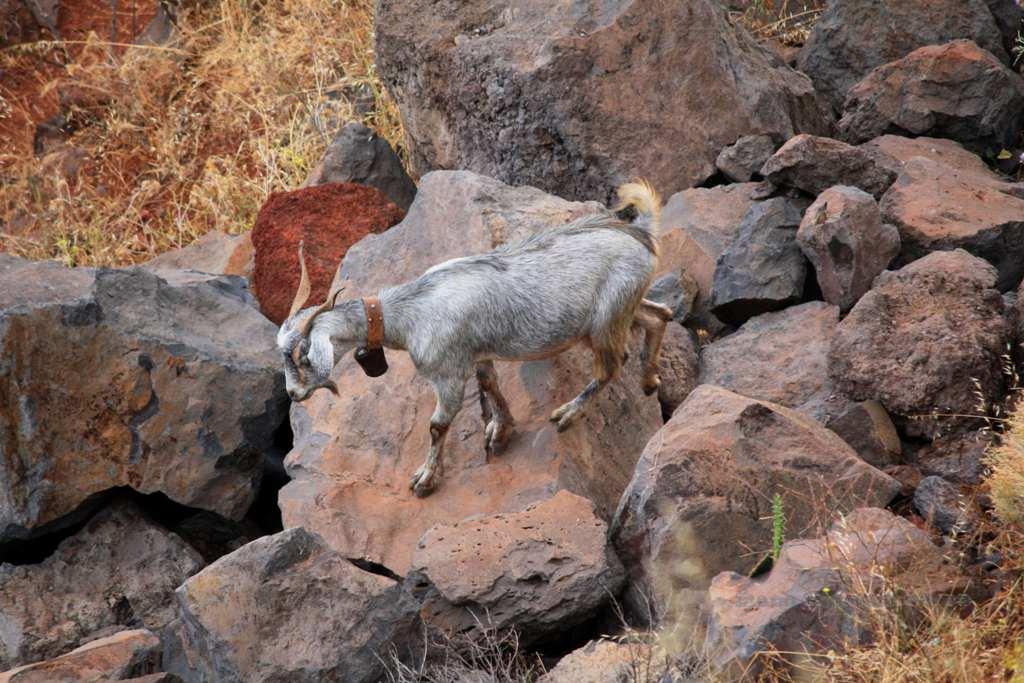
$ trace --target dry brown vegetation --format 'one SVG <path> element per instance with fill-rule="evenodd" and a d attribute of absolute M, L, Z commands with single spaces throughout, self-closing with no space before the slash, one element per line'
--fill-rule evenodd
<path fill-rule="evenodd" d="M 372 58 L 372 0 L 220 0 L 182 4 L 171 42 L 157 46 L 127 46 L 91 30 L 83 41 L 42 41 L 13 46 L 0 51 L 0 68 L 6 73 L 23 73 L 27 63 L 61 64 L 44 86 L 44 94 L 61 91 L 77 127 L 67 144 L 86 153 L 76 180 L 56 172 L 62 152 L 40 160 L 6 139 L 0 154 L 0 250 L 32 258 L 57 258 L 69 265 L 117 265 L 142 261 L 166 249 L 186 244 L 212 228 L 234 233 L 247 230 L 268 193 L 297 187 L 318 160 L 332 133 L 347 120 L 361 120 L 400 147 L 401 127 L 397 112 L 378 81 Z"/>

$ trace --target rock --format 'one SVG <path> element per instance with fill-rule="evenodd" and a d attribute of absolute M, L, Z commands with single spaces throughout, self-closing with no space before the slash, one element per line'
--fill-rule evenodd
<path fill-rule="evenodd" d="M 0 674 L 0 683 L 96 683 L 129 679 L 159 672 L 161 659 L 160 639 L 150 631 L 143 628 L 119 632 L 113 635 L 95 640 L 55 659 L 28 665 Z"/>
<path fill-rule="evenodd" d="M 825 300 L 840 307 L 843 312 L 848 310 L 870 289 L 875 277 L 883 272 L 900 250 L 900 235 L 896 228 L 882 222 L 878 204 L 871 195 L 859 189 L 840 185 L 828 189 L 821 193 L 805 213 L 796 236 L 801 250 L 814 266 L 817 279 Z"/>
<path fill-rule="evenodd" d="M 179 587 L 176 593 L 180 616 L 173 638 L 165 649 L 165 667 L 188 681 L 257 683 L 263 681 L 373 683 L 383 675 L 384 663 L 392 648 L 401 656 L 417 650 L 418 626 L 415 601 L 393 579 L 363 571 L 342 556 L 328 549 L 321 539 L 298 526 L 254 541 L 211 565 Z"/>
<path fill-rule="evenodd" d="M 1003 40 L 1003 47 L 1007 55 L 1015 57 L 1014 49 L 1017 45 L 1017 39 L 1021 29 L 1021 24 L 1024 19 L 1024 8 L 1018 0 L 985 0 L 998 28 Z"/>
<path fill-rule="evenodd" d="M 695 279 L 684 270 L 679 273 L 668 273 L 660 277 L 653 282 L 644 297 L 648 300 L 663 304 L 672 310 L 674 320 L 680 324 L 684 323 L 693 310 L 699 291 L 699 287 Z"/>
<path fill-rule="evenodd" d="M 838 111 L 851 87 L 876 67 L 901 58 L 919 47 L 944 43 L 960 38 L 969 38 L 1008 62 L 1008 54 L 1002 49 L 1002 38 L 985 0 L 843 0 L 830 2 L 825 11 L 817 20 L 799 56 L 798 68 L 811 77 L 818 92 L 826 96 Z"/>
<path fill-rule="evenodd" d="M 577 426 L 559 435 L 548 420 L 551 411 L 580 392 L 592 374 L 591 352 L 578 347 L 548 361 L 496 364 L 500 384 L 517 425 L 503 455 L 486 461 L 475 384 L 468 384 L 465 407 L 451 426 L 445 454 L 445 473 L 437 489 L 427 500 L 414 497 L 408 489 L 409 478 L 426 456 L 429 442 L 428 421 L 436 403 L 432 388 L 415 370 L 405 353 L 389 352 L 389 374 L 371 381 L 350 359 L 340 362 L 333 373 L 341 394 L 336 398 L 323 391 L 291 409 L 295 448 L 285 462 L 292 480 L 279 495 L 285 526 L 303 525 L 323 536 L 327 543 L 347 557 L 366 557 L 402 575 L 408 570 L 417 541 L 433 526 L 453 524 L 473 515 L 517 512 L 564 489 L 593 500 L 601 517 L 608 518 L 631 475 L 640 450 L 662 423 L 659 403 L 640 392 L 639 345 L 635 343 L 621 377 L 599 394 Z M 600 205 L 571 203 L 530 188 L 514 188 L 469 172 L 435 172 L 422 177 L 417 196 L 404 222 L 384 233 L 367 237 L 348 251 L 337 279 L 355 297 L 416 276 L 445 259 L 488 251 L 499 245 L 600 210 Z M 459 225 L 458 239 L 452 239 L 452 225 Z"/>
<path fill-rule="evenodd" d="M 157 632 L 173 618 L 172 594 L 176 586 L 203 567 L 202 558 L 178 537 L 147 521 L 133 504 L 118 503 L 96 515 L 79 533 L 61 542 L 54 554 L 35 565 L 0 564 L 0 623 L 4 624 L 3 637 L 0 641 L 0 669 L 55 657 L 87 641 L 125 628 L 143 626 Z"/>
<path fill-rule="evenodd" d="M 965 149 L 960 143 L 943 138 L 921 137 L 911 138 L 898 135 L 886 134 L 863 143 L 859 147 L 873 157 L 876 163 L 893 171 L 897 176 L 902 173 L 907 162 L 916 157 L 922 157 L 949 167 L 963 177 L 968 174 L 983 184 L 1003 183 L 979 156 Z"/>
<path fill-rule="evenodd" d="M 928 159 L 917 158 L 907 161 L 900 176 L 883 198 L 880 205 L 883 221 L 894 224 L 900 233 L 901 250 L 897 263 L 907 263 L 936 250 L 963 249 L 992 263 L 998 270 L 997 288 L 1004 291 L 1015 287 L 1024 275 L 1024 196 L 1019 197 L 1009 193 L 1012 186 L 980 175 L 972 170 L 962 171 Z"/>
<path fill-rule="evenodd" d="M 902 451 L 902 445 L 895 427 L 884 407 L 876 401 L 869 400 L 855 403 L 849 403 L 843 411 L 829 418 L 826 422 L 826 426 L 837 434 L 858 453 L 863 460 L 880 469 L 884 469 L 897 463 Z"/>
<path fill-rule="evenodd" d="M 631 683 L 635 681 L 662 680 L 654 678 L 662 669 L 661 662 L 652 653 L 650 645 L 616 640 L 594 640 L 564 656 L 555 667 L 538 679 L 537 683 Z"/>
<path fill-rule="evenodd" d="M 699 350 L 692 334 L 682 326 L 669 323 L 664 335 L 659 363 L 659 375 L 661 383 L 658 389 L 658 397 L 665 415 L 671 415 L 675 410 L 697 386 L 700 367 Z"/>
<path fill-rule="evenodd" d="M 694 311 L 706 310 L 710 299 L 717 260 L 735 238 L 742 220 L 754 203 L 753 195 L 758 187 L 758 183 L 745 183 L 705 188 L 696 188 L 683 191 L 671 196 L 663 209 L 659 239 L 660 254 L 659 265 L 661 272 L 672 273 L 681 272 L 695 280 L 698 288 Z"/>
<path fill-rule="evenodd" d="M 363 124 L 356 122 L 350 122 L 344 126 L 331 142 L 321 160 L 301 187 L 316 186 L 331 183 L 356 183 L 377 188 L 394 204 L 403 211 L 407 211 L 416 193 L 416 186 L 406 172 L 400 160 L 388 142 Z"/>
<path fill-rule="evenodd" d="M 160 492 L 179 503 L 240 520 L 252 503 L 262 475 L 264 453 L 273 448 L 273 434 L 286 417 L 287 402 L 273 325 L 259 313 L 241 278 L 212 276 L 193 272 L 64 268 L 53 262 L 32 263 L 0 254 L 0 448 L 0 540 L 37 535 L 82 518 L 96 494 L 124 485 L 143 493 Z"/>
<path fill-rule="evenodd" d="M 753 656 L 765 649 L 791 653 L 835 651 L 841 653 L 850 646 L 866 645 L 872 641 L 871 607 L 879 607 L 887 591 L 896 590 L 905 595 L 904 606 L 916 599 L 923 602 L 962 591 L 964 583 L 931 542 L 928 534 L 904 519 L 882 509 L 861 508 L 835 523 L 823 538 L 786 541 L 768 577 L 753 579 L 728 571 L 715 577 L 708 594 L 709 627 L 705 649 L 720 670 L 737 674 L 734 679 L 753 680 L 762 670 L 763 662 Z"/>
<path fill-rule="evenodd" d="M 977 413 L 979 400 L 996 401 L 1003 395 L 1002 357 L 1007 335 L 1000 294 L 992 289 L 996 281 L 995 268 L 961 250 L 933 253 L 895 272 L 889 270 L 878 277 L 872 290 L 865 294 L 836 329 L 829 354 L 829 373 L 839 391 L 856 400 L 879 400 L 908 435 L 933 438 L 943 431 L 970 423 L 970 419 L 958 417 Z"/>
<path fill-rule="evenodd" d="M 921 447 L 914 455 L 923 474 L 939 476 L 952 483 L 971 486 L 980 484 L 985 473 L 984 461 L 988 450 L 993 441 L 992 435 L 985 430 L 981 430 L 938 439 Z"/>
<path fill-rule="evenodd" d="M 745 31 L 732 26 L 717 0 L 685 0 L 674 4 L 631 0 L 586 13 L 567 0 L 531 9 L 482 1 L 381 0 L 375 15 L 376 51 L 380 72 L 400 108 L 414 168 L 421 173 L 437 169 L 469 169 L 514 185 L 530 185 L 572 199 L 608 199 L 619 183 L 640 174 L 666 195 L 702 182 L 713 174 L 718 151 L 745 135 L 769 135 L 783 140 L 799 132 L 824 133 L 830 126 L 829 115 L 805 76 L 784 66 Z"/>
<path fill-rule="evenodd" d="M 741 137 L 734 143 L 724 148 L 719 154 L 715 163 L 717 169 L 734 182 L 744 183 L 750 181 L 755 175 L 759 175 L 763 165 L 773 154 L 777 148 L 775 141 L 768 135 L 746 135 Z"/>
<path fill-rule="evenodd" d="M 1024 81 L 995 57 L 970 41 L 959 40 L 950 43 L 919 48 L 902 59 L 878 67 L 851 89 L 844 105 L 844 113 L 838 125 L 839 137 L 853 143 L 864 142 L 886 133 L 896 133 L 952 138 L 978 154 L 995 153 L 1016 143 L 1024 126 L 1019 113 L 1024 107 Z"/>
<path fill-rule="evenodd" d="M 931 524 L 945 534 L 957 533 L 962 534 L 970 531 L 976 523 L 970 503 L 958 489 L 941 477 L 935 475 L 923 477 L 914 493 L 913 502 L 914 509 Z"/>
<path fill-rule="evenodd" d="M 634 607 L 649 595 L 657 619 L 681 593 L 707 588 L 712 577 L 725 570 L 748 574 L 764 557 L 759 551 L 770 547 L 772 534 L 771 500 L 776 493 L 782 496 L 787 520 L 798 520 L 802 531 L 824 528 L 833 510 L 849 510 L 858 505 L 884 506 L 899 489 L 899 483 L 863 462 L 841 438 L 803 414 L 772 403 L 747 398 L 715 386 L 700 385 L 645 448 L 613 521 L 612 538 L 632 581 L 627 598 Z"/>
<path fill-rule="evenodd" d="M 712 287 L 710 309 L 713 314 L 726 323 L 737 325 L 758 314 L 781 309 L 799 301 L 803 295 L 806 272 L 806 261 L 796 241 L 796 234 L 806 204 L 796 200 L 779 197 L 754 204 L 743 218 L 732 242 L 717 259 Z"/>
<path fill-rule="evenodd" d="M 775 185 L 795 187 L 815 196 L 836 185 L 854 186 L 876 197 L 880 197 L 896 178 L 897 174 L 891 170 L 879 165 L 869 153 L 840 141 L 825 137 L 809 135 L 799 135 L 786 142 L 764 165 L 760 173 Z"/>
<path fill-rule="evenodd" d="M 382 232 L 399 222 L 403 216 L 403 211 L 390 202 L 382 192 L 376 188 L 349 183 L 314 186 L 289 192 L 273 193 L 261 208 L 252 231 L 252 239 L 255 250 L 255 266 L 252 280 L 254 292 L 265 315 L 279 325 L 286 317 L 298 286 L 300 277 L 298 246 L 302 241 L 312 287 L 309 302 L 321 302 L 326 298 L 331 281 L 339 263 L 349 248 L 367 235 Z"/>
<path fill-rule="evenodd" d="M 236 275 L 250 280 L 254 267 L 254 250 L 250 233 L 232 235 L 218 231 L 210 231 L 187 246 L 164 253 L 143 264 L 143 268 L 157 272 L 168 270 L 191 270 L 219 275 Z"/>
<path fill-rule="evenodd" d="M 593 505 L 585 499 L 563 490 L 549 500 L 529 507 L 521 512 L 471 517 L 463 521 L 430 529 L 416 546 L 407 583 L 422 602 L 421 617 L 426 625 L 473 639 L 482 636 L 481 629 L 493 629 L 500 633 L 516 629 L 520 644 L 525 646 L 550 635 L 563 632 L 589 619 L 620 590 L 624 578 L 621 564 L 607 543 L 607 525 L 594 514 Z"/>

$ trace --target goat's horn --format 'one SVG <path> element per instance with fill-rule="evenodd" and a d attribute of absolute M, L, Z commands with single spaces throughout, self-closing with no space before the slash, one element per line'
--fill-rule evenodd
<path fill-rule="evenodd" d="M 309 297 L 311 290 L 311 286 L 307 268 L 304 256 L 304 244 L 301 240 L 298 249 L 298 254 L 301 270 L 300 282 L 298 287 L 288 315 L 288 319 L 292 317 L 302 309 Z"/>
<path fill-rule="evenodd" d="M 323 313 L 333 309 L 339 294 L 346 288 L 343 284 L 328 295 L 324 303 L 319 306 L 304 322 L 300 330 L 302 337 L 308 337 L 316 318 Z"/>

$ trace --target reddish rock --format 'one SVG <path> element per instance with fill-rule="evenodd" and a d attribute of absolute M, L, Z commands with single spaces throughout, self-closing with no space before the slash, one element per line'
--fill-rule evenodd
<path fill-rule="evenodd" d="M 117 632 L 113 635 L 95 640 L 57 658 L 25 666 L 0 674 L 0 683 L 102 683 L 110 681 L 132 680 L 159 672 L 161 660 L 161 641 L 155 634 L 145 629 Z"/>
<path fill-rule="evenodd" d="M 594 640 L 563 657 L 556 666 L 538 679 L 537 683 L 631 683 L 636 681 L 666 680 L 659 677 L 669 669 L 665 661 L 654 652 L 651 645 L 623 640 Z"/>
<path fill-rule="evenodd" d="M 838 389 L 855 400 L 875 399 L 882 403 L 909 435 L 933 438 L 947 429 L 968 425 L 972 420 L 961 416 L 977 414 L 979 400 L 990 402 L 1001 399 L 1004 388 L 1001 357 L 1005 352 L 1007 329 L 1001 296 L 993 288 L 997 274 L 991 265 L 960 250 L 933 253 L 895 272 L 889 270 L 878 277 L 872 290 L 865 294 L 836 329 L 829 354 L 829 372 Z"/>
<path fill-rule="evenodd" d="M 514 628 L 519 634 L 519 642 L 525 645 L 583 622 L 618 593 L 623 581 L 623 567 L 607 542 L 607 525 L 594 514 L 593 505 L 587 500 L 563 490 L 550 499 L 517 513 L 473 517 L 454 524 L 434 527 L 425 534 L 417 546 L 406 583 L 422 601 L 421 616 L 425 624 L 472 638 L 479 637 L 481 628 L 503 632 Z"/>
<path fill-rule="evenodd" d="M 950 43 L 919 48 L 902 59 L 878 67 L 852 88 L 846 98 L 843 115 L 838 125 L 839 137 L 853 143 L 864 142 L 886 133 L 897 133 L 953 138 L 978 153 L 995 152 L 1015 145 L 1024 126 L 1020 113 L 1024 108 L 1024 80 L 988 52 L 971 41 L 958 40 Z"/>
<path fill-rule="evenodd" d="M 899 175 L 910 160 L 916 157 L 922 157 L 949 167 L 962 176 L 969 173 L 984 184 L 1003 181 L 995 175 L 981 157 L 965 148 L 959 143 L 952 140 L 922 136 L 913 138 L 898 135 L 886 134 L 863 143 L 859 147 L 870 154 L 878 164 L 885 166 Z"/>
<path fill-rule="evenodd" d="M 671 415 L 675 410 L 697 386 L 700 367 L 699 349 L 691 332 L 680 325 L 670 322 L 666 328 L 659 361 L 659 375 L 661 383 L 658 389 L 658 397 L 665 414 Z"/>
<path fill-rule="evenodd" d="M 764 177 L 775 185 L 795 187 L 812 195 L 817 195 L 836 185 L 854 186 L 876 197 L 880 197 L 895 179 L 897 174 L 888 168 L 879 165 L 869 153 L 844 142 L 825 137 L 803 134 L 791 138 L 765 162 L 760 172 Z"/>
<path fill-rule="evenodd" d="M 379 233 L 398 223 L 405 214 L 377 188 L 349 183 L 340 183 L 315 186 L 293 191 L 272 194 L 260 210 L 252 231 L 252 240 L 255 251 L 253 290 L 265 315 L 279 325 L 286 317 L 299 284 L 300 272 L 297 252 L 300 241 L 304 243 L 304 252 L 311 282 L 310 304 L 324 300 L 340 263 L 349 248 L 368 234 Z"/>

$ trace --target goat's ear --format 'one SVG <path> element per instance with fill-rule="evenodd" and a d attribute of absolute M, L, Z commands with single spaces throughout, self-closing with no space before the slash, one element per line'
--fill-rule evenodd
<path fill-rule="evenodd" d="M 309 338 L 309 349 L 307 357 L 317 376 L 322 377 L 329 375 L 334 365 L 334 349 L 328 333 L 322 330 L 314 330 Z"/>

